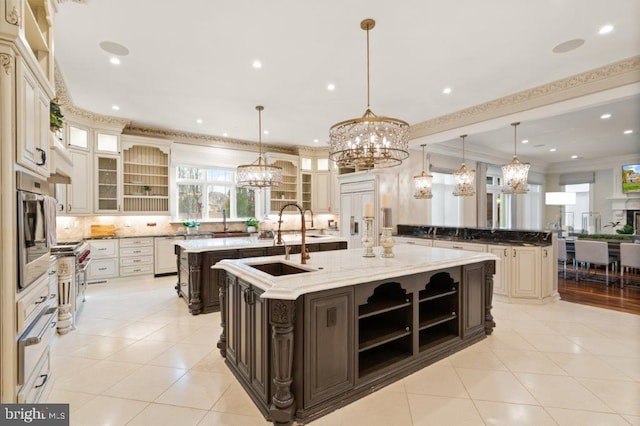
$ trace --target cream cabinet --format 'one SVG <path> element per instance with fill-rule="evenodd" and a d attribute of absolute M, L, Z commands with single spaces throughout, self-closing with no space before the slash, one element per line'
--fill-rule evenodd
<path fill-rule="evenodd" d="M 301 200 L 298 183 L 299 177 L 299 157 L 286 154 L 276 154 L 270 153 L 265 155 L 268 163 L 282 168 L 283 174 L 283 179 L 281 184 L 276 188 L 272 188 L 269 192 L 269 200 L 270 210 L 272 214 L 278 214 L 283 206 L 289 203 L 299 203 Z"/>
<path fill-rule="evenodd" d="M 119 276 L 119 243 L 118 239 L 97 239 L 95 240 L 89 240 L 90 248 L 92 259 L 88 267 L 87 276 L 88 283 L 94 283 L 103 282 L 108 278 L 114 278 Z"/>
<path fill-rule="evenodd" d="M 120 240 L 120 246 L 119 250 L 120 260 L 120 277 L 127 276 L 149 274 L 153 273 L 154 255 L 154 241 L 153 237 L 141 237 L 137 238 L 124 238 Z"/>
<path fill-rule="evenodd" d="M 455 249 L 471 251 L 480 252 L 486 252 L 488 247 L 484 244 L 472 243 L 455 241 L 439 240 L 435 239 L 433 242 L 433 247 Z"/>
<path fill-rule="evenodd" d="M 69 153 L 73 167 L 71 169 L 71 184 L 55 184 L 55 196 L 58 206 L 58 215 L 83 215 L 92 213 L 92 174 L 90 173 L 89 152 L 80 150 L 69 149 Z"/>
<path fill-rule="evenodd" d="M 541 271 L 540 248 L 536 247 L 511 247 L 511 270 L 512 288 L 511 294 L 515 297 L 536 299 L 540 297 L 540 285 Z"/>
<path fill-rule="evenodd" d="M 165 237 L 154 237 L 154 275 L 156 276 L 168 274 L 177 274 L 177 261 L 175 253 L 175 243 L 184 240 L 184 236 L 169 236 Z"/>
<path fill-rule="evenodd" d="M 111 155 L 106 154 L 95 156 L 94 173 L 95 189 L 95 213 L 118 213 L 120 210 L 120 202 L 121 160 L 119 155 Z"/>
<path fill-rule="evenodd" d="M 317 171 L 314 176 L 312 188 L 313 188 L 313 209 L 314 213 L 333 213 L 333 197 L 332 192 L 333 180 L 330 171 Z"/>
<path fill-rule="evenodd" d="M 23 62 L 17 59 L 17 78 L 18 84 L 16 97 L 17 119 L 18 123 L 17 130 L 17 140 L 16 161 L 23 166 L 45 177 L 49 177 L 49 145 L 50 141 L 49 130 L 49 98 L 38 82 L 34 75 Z"/>
<path fill-rule="evenodd" d="M 493 292 L 497 295 L 508 296 L 509 294 L 508 281 L 509 283 L 510 265 L 511 265 L 509 256 L 511 251 L 509 246 L 503 245 L 487 245 L 487 251 L 492 254 L 496 255 L 500 259 L 496 262 L 493 286 Z"/>
<path fill-rule="evenodd" d="M 144 138 L 122 135 L 122 144 L 123 175 L 122 182 L 122 212 L 152 212 L 156 214 L 169 214 L 169 156 L 170 142 L 166 141 L 150 140 Z"/>
<path fill-rule="evenodd" d="M 429 239 L 418 238 L 398 236 L 393 237 L 395 244 L 402 244 L 417 245 L 431 247 L 433 246 L 433 240 Z"/>

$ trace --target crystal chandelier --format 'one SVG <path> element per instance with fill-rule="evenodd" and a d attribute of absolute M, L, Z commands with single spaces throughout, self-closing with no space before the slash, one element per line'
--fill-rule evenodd
<path fill-rule="evenodd" d="M 530 167 L 530 163 L 523 163 L 518 160 L 516 150 L 516 131 L 517 127 L 520 123 L 516 122 L 511 124 L 514 128 L 514 154 L 512 162 L 507 164 L 502 165 L 503 179 L 503 187 L 502 192 L 506 194 L 524 194 L 528 192 L 528 186 L 527 182 L 528 172 Z"/>
<path fill-rule="evenodd" d="M 429 174 L 429 165 L 428 161 L 425 169 L 425 148 L 426 144 L 422 144 L 422 154 L 423 166 L 422 171 L 420 175 L 414 176 L 414 186 L 415 190 L 414 194 L 414 198 L 419 199 L 431 199 L 433 196 L 432 192 L 433 176 Z"/>
<path fill-rule="evenodd" d="M 282 182 L 283 172 L 280 167 L 267 164 L 262 154 L 262 145 L 261 114 L 264 109 L 262 105 L 255 106 L 259 116 L 259 156 L 257 160 L 250 164 L 238 166 L 236 171 L 237 183 L 239 186 L 258 189 L 268 187 L 277 187 Z"/>
<path fill-rule="evenodd" d="M 475 170 L 468 169 L 465 164 L 465 139 L 468 135 L 461 135 L 462 141 L 462 164 L 460 169 L 456 170 L 453 174 L 455 185 L 453 193 L 454 196 L 471 196 L 475 195 Z"/>
<path fill-rule="evenodd" d="M 408 138 L 409 125 L 404 121 L 398 119 L 374 115 L 370 108 L 369 59 L 369 31 L 374 28 L 376 22 L 372 19 L 366 19 L 361 22 L 360 27 L 367 32 L 367 109 L 362 117 L 339 122 L 331 127 L 329 133 L 330 157 L 340 167 L 355 167 L 363 170 L 396 166 L 409 156 L 408 149 Z"/>

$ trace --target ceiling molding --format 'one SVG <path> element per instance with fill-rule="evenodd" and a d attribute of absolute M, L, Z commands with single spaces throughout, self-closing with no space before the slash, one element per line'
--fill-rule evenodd
<path fill-rule="evenodd" d="M 640 81 L 640 55 L 627 59 L 539 86 L 439 117 L 410 126 L 410 140 L 446 131 L 516 113 L 611 89 Z"/>
<path fill-rule="evenodd" d="M 10 75 L 13 67 L 13 58 L 10 54 L 4 53 L 0 53 L 0 63 L 3 67 L 6 75 Z"/>

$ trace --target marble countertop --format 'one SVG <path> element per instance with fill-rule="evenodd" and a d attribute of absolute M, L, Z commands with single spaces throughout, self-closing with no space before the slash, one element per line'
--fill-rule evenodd
<path fill-rule="evenodd" d="M 269 247 L 274 245 L 274 239 L 259 239 L 255 237 L 210 238 L 212 239 L 177 240 L 175 243 L 190 253 L 203 252 L 230 249 L 253 248 L 258 247 Z M 310 244 L 330 242 L 347 242 L 346 238 L 339 237 L 328 235 L 306 234 L 306 244 Z M 298 235 L 283 235 L 282 238 L 286 244 L 301 244 L 301 237 Z"/>
<path fill-rule="evenodd" d="M 486 253 L 408 245 L 396 245 L 394 249 L 395 258 L 383 258 L 379 256 L 381 247 L 374 248 L 377 257 L 371 258 L 362 257 L 365 249 L 354 249 L 311 253 L 311 257 L 304 266 L 300 264 L 300 255 L 292 255 L 290 261 L 284 260 L 284 255 L 239 259 L 224 259 L 211 267 L 217 269 L 223 269 L 253 284 L 264 291 L 262 298 L 293 300 L 304 294 L 374 281 L 489 260 L 498 260 L 498 257 L 490 253 Z M 273 276 L 250 266 L 252 265 L 279 262 L 310 271 L 291 275 Z"/>

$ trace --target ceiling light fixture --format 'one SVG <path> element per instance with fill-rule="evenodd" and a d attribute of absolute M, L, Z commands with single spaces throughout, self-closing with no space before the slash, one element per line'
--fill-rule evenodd
<path fill-rule="evenodd" d="M 414 194 L 414 198 L 419 199 L 430 199 L 433 197 L 432 190 L 433 180 L 433 176 L 429 174 L 429 160 L 426 161 L 426 168 L 425 165 L 425 148 L 426 144 L 422 144 L 422 156 L 423 164 L 422 171 L 420 175 L 414 176 L 414 186 L 415 190 Z"/>
<path fill-rule="evenodd" d="M 117 105 L 112 105 L 112 109 L 116 111 L 119 111 L 120 109 L 121 108 Z"/>
<path fill-rule="evenodd" d="M 335 90 L 335 85 L 332 83 L 331 83 L 327 85 L 327 90 L 331 91 Z"/>
<path fill-rule="evenodd" d="M 450 94 L 452 91 L 453 90 L 449 87 L 447 87 L 443 89 L 442 93 L 445 94 Z"/>
<path fill-rule="evenodd" d="M 223 132 L 223 137 L 227 137 L 228 135 L 229 134 L 225 132 L 224 134 Z"/>
<path fill-rule="evenodd" d="M 319 141 L 319 139 L 314 139 L 313 141 L 314 143 L 318 143 Z"/>
<path fill-rule="evenodd" d="M 260 105 L 255 107 L 259 114 L 259 156 L 256 161 L 250 164 L 238 166 L 236 174 L 237 178 L 237 184 L 243 187 L 254 188 L 259 189 L 269 187 L 278 187 L 282 181 L 283 175 L 283 170 L 279 167 L 267 164 L 262 154 L 262 137 L 261 114 L 265 107 Z"/>
<path fill-rule="evenodd" d="M 253 68 L 258 69 L 262 68 L 262 63 L 258 60 L 254 60 L 252 64 Z"/>
<path fill-rule="evenodd" d="M 202 124 L 203 122 L 203 120 L 201 119 L 197 119 L 196 122 L 198 124 Z"/>
<path fill-rule="evenodd" d="M 556 148 L 552 148 L 548 150 L 551 152 L 555 152 L 558 150 Z"/>
<path fill-rule="evenodd" d="M 453 173 L 454 181 L 454 187 L 453 196 L 471 196 L 475 195 L 475 170 L 468 169 L 465 164 L 465 139 L 468 135 L 461 135 L 462 143 L 462 163 L 461 168 L 457 170 Z"/>
<path fill-rule="evenodd" d="M 514 129 L 514 154 L 512 162 L 502 165 L 503 179 L 504 186 L 503 187 L 502 192 L 508 194 L 523 194 L 528 192 L 528 186 L 527 182 L 528 172 L 530 167 L 530 163 L 523 163 L 518 160 L 516 151 L 517 143 L 516 131 L 517 127 L 520 123 L 516 122 L 511 124 Z"/>
<path fill-rule="evenodd" d="M 365 19 L 360 24 L 361 29 L 365 30 L 367 35 L 367 109 L 362 117 L 339 122 L 331 127 L 329 131 L 329 157 L 340 167 L 356 167 L 356 169 L 364 170 L 396 166 L 409 156 L 408 147 L 408 139 L 409 124 L 402 120 L 375 115 L 370 108 L 369 53 L 369 31 L 374 28 L 376 22 L 372 19 Z"/>
<path fill-rule="evenodd" d="M 577 159 L 578 157 L 578 155 L 573 155 L 569 158 L 573 159 Z"/>
<path fill-rule="evenodd" d="M 611 114 L 607 113 L 604 114 L 599 117 L 602 119 L 607 119 L 611 118 Z"/>
<path fill-rule="evenodd" d="M 120 65 L 121 62 L 119 58 L 115 57 L 111 57 L 109 60 L 110 63 L 114 65 Z"/>
<path fill-rule="evenodd" d="M 609 24 L 602 26 L 599 30 L 599 34 L 603 35 L 606 34 L 611 33 L 614 28 L 614 26 Z"/>
<path fill-rule="evenodd" d="M 633 130 L 626 130 L 622 133 L 626 135 L 627 134 L 632 134 L 633 132 Z"/>
<path fill-rule="evenodd" d="M 528 139 L 525 139 L 521 141 L 522 144 L 526 144 L 530 142 L 529 141 Z"/>

